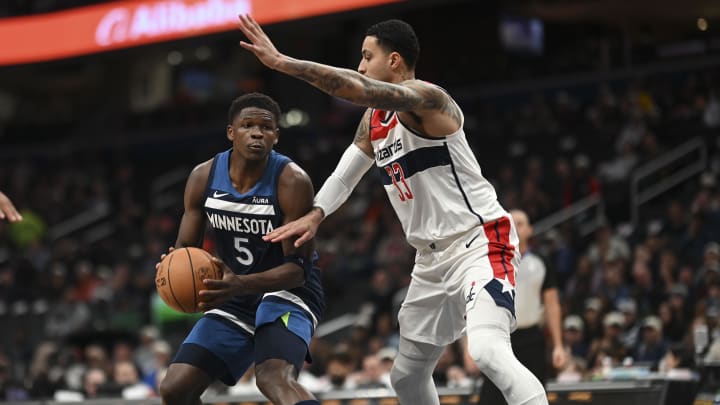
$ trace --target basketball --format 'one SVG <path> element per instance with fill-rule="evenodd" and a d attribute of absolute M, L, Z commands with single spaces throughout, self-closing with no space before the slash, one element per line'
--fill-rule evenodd
<path fill-rule="evenodd" d="M 199 292 L 205 288 L 203 280 L 208 278 L 217 279 L 222 278 L 223 272 L 213 263 L 211 254 L 202 249 L 194 247 L 187 247 L 177 249 L 171 252 L 162 260 L 156 274 L 156 288 L 163 301 L 172 308 L 178 311 L 186 313 L 193 313 L 198 312 Z"/>

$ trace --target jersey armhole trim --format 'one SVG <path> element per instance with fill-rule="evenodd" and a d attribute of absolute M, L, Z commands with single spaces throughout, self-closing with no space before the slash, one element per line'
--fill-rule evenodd
<path fill-rule="evenodd" d="M 450 158 L 450 166 L 454 179 L 459 190 L 470 212 L 476 216 L 480 222 L 481 225 L 484 225 L 485 223 L 481 215 L 476 212 L 471 205 L 467 196 L 461 184 L 452 158 L 452 154 L 450 153 L 449 148 L 446 141 L 444 144 L 447 149 L 448 147 L 448 155 Z"/>
<path fill-rule="evenodd" d="M 224 151 L 215 155 L 212 160 L 211 166 L 206 182 L 204 193 L 205 198 L 209 197 L 211 188 L 212 188 L 214 181 L 214 176 L 219 158 L 220 155 L 228 151 Z"/>

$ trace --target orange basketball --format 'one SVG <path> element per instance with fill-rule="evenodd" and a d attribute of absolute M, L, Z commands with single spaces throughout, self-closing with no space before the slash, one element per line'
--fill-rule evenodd
<path fill-rule="evenodd" d="M 199 292 L 205 288 L 203 279 L 222 279 L 222 270 L 218 268 L 212 260 L 210 254 L 202 249 L 194 247 L 178 248 L 168 254 L 162 261 L 156 274 L 156 288 L 160 296 L 166 304 L 178 311 L 188 313 L 198 312 Z"/>

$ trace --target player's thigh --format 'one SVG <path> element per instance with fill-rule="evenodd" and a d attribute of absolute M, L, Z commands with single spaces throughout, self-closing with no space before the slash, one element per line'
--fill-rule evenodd
<path fill-rule="evenodd" d="M 421 257 L 417 257 L 413 271 L 412 278 L 398 315 L 401 336 L 411 341 L 421 342 L 439 346 L 443 346 L 457 340 L 461 334 L 464 327 L 463 312 L 456 309 L 446 284 L 445 275 L 447 271 L 447 264 L 428 260 L 423 262 Z M 441 256 L 440 253 L 433 256 Z"/>
<path fill-rule="evenodd" d="M 468 338 L 472 338 L 477 331 L 483 329 L 491 329 L 499 331 L 507 339 L 508 345 L 510 341 L 510 333 L 516 329 L 516 320 L 509 307 L 514 308 L 512 300 L 503 294 L 499 294 L 493 293 L 486 288 L 480 288 L 473 297 L 472 302 L 467 302 L 465 315 L 466 319 Z"/>
<path fill-rule="evenodd" d="M 512 223 L 507 217 L 503 217 L 483 227 L 488 242 L 484 245 L 479 245 L 474 252 L 462 256 L 457 265 L 457 279 L 462 279 L 462 297 L 460 301 L 464 308 L 469 330 L 471 326 L 471 320 L 474 325 L 491 325 L 504 327 L 509 326 L 511 332 L 516 328 L 515 311 L 515 272 L 518 262 L 518 255 L 513 242 L 515 238 Z"/>
<path fill-rule="evenodd" d="M 283 360 L 294 366 L 296 376 L 303 367 L 305 361 L 311 361 L 309 350 L 310 340 L 314 331 L 313 319 L 303 310 L 290 303 L 265 299 L 259 306 L 256 315 L 255 345 L 254 356 L 256 368 L 266 361 L 272 359 Z"/>
<path fill-rule="evenodd" d="M 218 379 L 227 385 L 234 385 L 237 381 L 247 370 L 253 362 L 254 341 L 252 335 L 228 319 L 212 316 L 205 316 L 198 321 L 184 341 L 174 359 L 173 364 L 187 364 L 203 371 L 213 380 Z"/>

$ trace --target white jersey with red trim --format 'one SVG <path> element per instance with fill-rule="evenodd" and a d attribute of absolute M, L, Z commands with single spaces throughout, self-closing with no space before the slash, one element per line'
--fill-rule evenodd
<path fill-rule="evenodd" d="M 476 226 L 508 214 L 499 203 L 493 186 L 482 176 L 481 169 L 468 143 L 462 126 L 454 133 L 445 137 L 433 138 L 417 133 L 402 123 L 394 111 L 371 110 L 370 133 L 376 164 L 380 171 L 384 186 L 405 232 L 408 242 L 417 249 L 448 241 Z"/>

